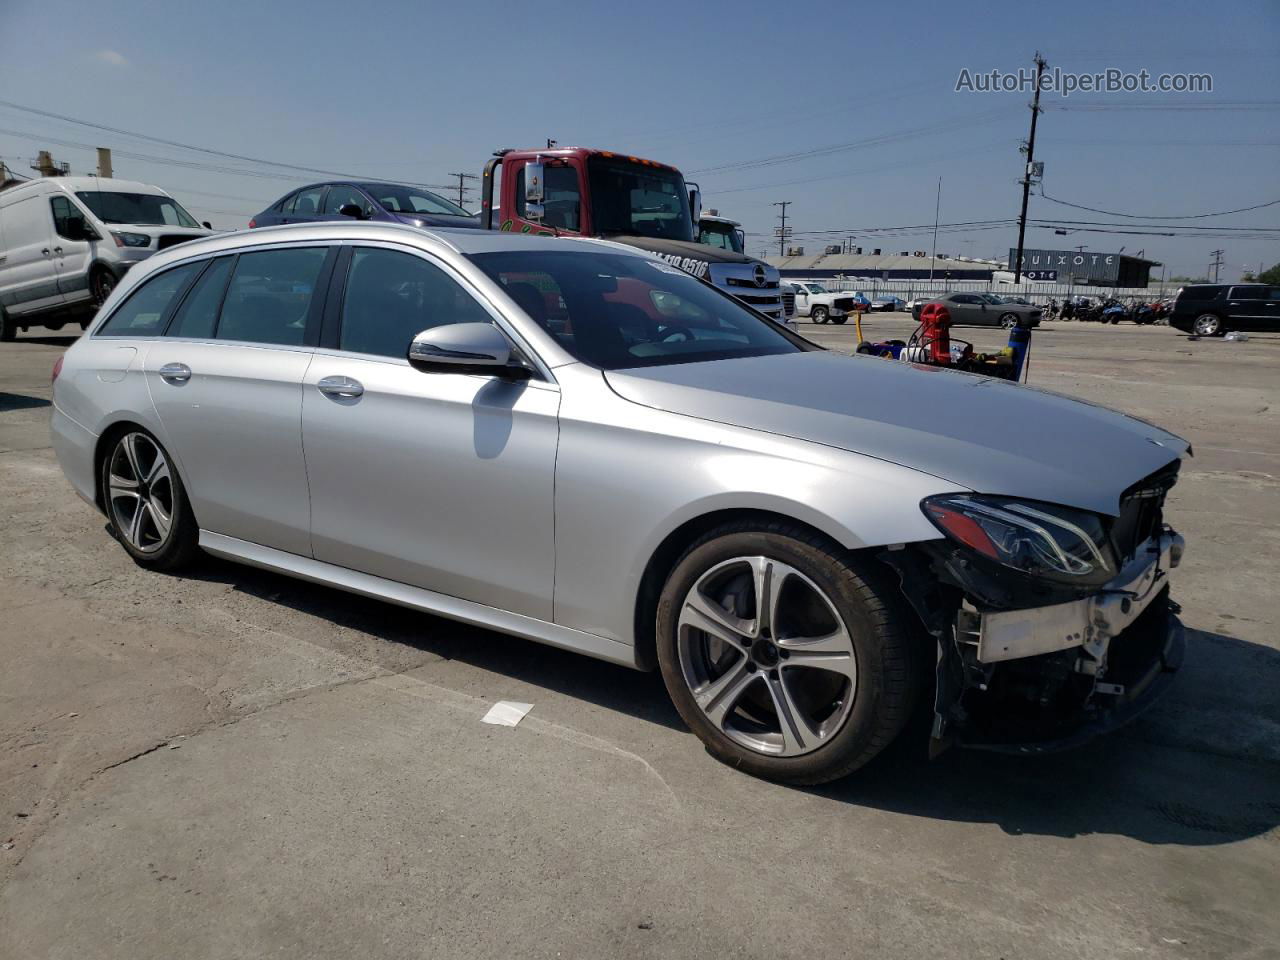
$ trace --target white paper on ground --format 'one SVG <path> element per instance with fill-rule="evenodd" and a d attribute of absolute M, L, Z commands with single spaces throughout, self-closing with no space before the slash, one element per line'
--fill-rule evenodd
<path fill-rule="evenodd" d="M 482 718 L 482 722 L 497 725 L 516 726 L 533 707 L 533 704 L 508 701 L 498 701 Z"/>

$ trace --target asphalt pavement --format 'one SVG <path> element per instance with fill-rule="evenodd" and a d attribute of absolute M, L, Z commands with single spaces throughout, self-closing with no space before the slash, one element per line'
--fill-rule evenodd
<path fill-rule="evenodd" d="M 1168 328 L 1047 323 L 1033 338 L 1029 383 L 1141 415 L 1189 438 L 1195 447 L 1167 509 L 1189 546 L 1173 583 L 1188 629 L 1188 659 L 1169 696 L 1132 727 L 1076 752 L 1034 760 L 952 751 L 929 763 L 919 747 L 895 749 L 847 781 L 808 791 L 762 783 L 714 762 L 680 723 L 659 678 L 211 558 L 183 577 L 141 571 L 104 532 L 104 519 L 71 492 L 49 448 L 49 369 L 72 337 L 28 335 L 0 346 L 0 948 L 1 958 L 319 958 L 666 957 L 1262 958 L 1280 956 L 1280 604 L 1280 335 L 1254 335 L 1248 342 L 1190 341 Z M 490 705 L 503 698 L 535 705 L 516 728 L 480 723 Z M 835 349 L 852 349 L 853 327 L 801 325 L 802 332 Z M 863 326 L 870 339 L 910 333 L 909 318 L 875 315 Z M 1004 343 L 1001 330 L 956 331 L 991 349 Z"/>

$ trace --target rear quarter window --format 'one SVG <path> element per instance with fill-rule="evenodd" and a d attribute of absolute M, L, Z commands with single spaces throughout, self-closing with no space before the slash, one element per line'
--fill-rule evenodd
<path fill-rule="evenodd" d="M 186 264 L 165 271 L 143 282 L 112 314 L 97 332 L 98 336 L 138 337 L 159 335 L 171 304 L 184 290 L 202 264 Z"/>

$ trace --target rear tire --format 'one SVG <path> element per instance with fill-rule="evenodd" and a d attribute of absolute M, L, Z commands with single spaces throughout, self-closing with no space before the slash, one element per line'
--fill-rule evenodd
<path fill-rule="evenodd" d="M 2 307 L 0 307 L 0 341 L 6 342 L 13 341 L 16 337 L 17 331 L 17 327 L 13 320 L 9 317 Z"/>
<path fill-rule="evenodd" d="M 111 533 L 137 564 L 146 568 L 164 571 L 176 570 L 190 563 L 198 554 L 198 527 L 183 486 L 169 455 L 150 433 L 138 427 L 130 427 L 111 438 L 101 467 L 100 484 L 101 502 L 108 517 Z"/>
<path fill-rule="evenodd" d="M 816 306 L 811 309 L 810 316 L 813 322 L 820 324 L 826 324 L 829 319 L 829 315 L 828 308 L 821 306 Z"/>
<path fill-rule="evenodd" d="M 1018 316 L 1012 313 L 1008 313 L 1000 316 L 1000 325 L 1005 329 L 1012 329 L 1018 325 Z"/>
<path fill-rule="evenodd" d="M 873 563 L 850 557 L 841 547 L 797 525 L 763 521 L 728 525 L 709 532 L 686 550 L 667 580 L 657 610 L 657 655 L 666 686 L 683 719 L 716 759 L 758 777 L 793 784 L 816 784 L 843 777 L 867 763 L 899 734 L 911 714 L 920 687 L 911 622 L 894 581 Z M 761 594 L 768 617 L 759 616 Z"/>

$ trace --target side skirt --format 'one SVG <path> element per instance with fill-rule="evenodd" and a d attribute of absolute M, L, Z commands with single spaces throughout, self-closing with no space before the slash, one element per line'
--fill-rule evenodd
<path fill-rule="evenodd" d="M 533 618 L 292 554 L 201 529 L 199 537 L 199 547 L 213 555 L 357 594 L 550 645 L 636 669 L 635 648 L 629 645 Z"/>

